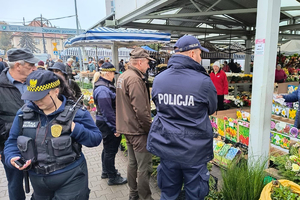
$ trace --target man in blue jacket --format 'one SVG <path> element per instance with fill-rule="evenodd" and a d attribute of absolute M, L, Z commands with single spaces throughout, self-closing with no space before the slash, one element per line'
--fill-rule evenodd
<path fill-rule="evenodd" d="M 207 168 L 207 162 L 213 159 L 213 134 L 212 127 L 210 123 L 209 116 L 215 112 L 217 108 L 217 95 L 216 90 L 209 76 L 203 67 L 199 64 L 201 60 L 201 50 L 208 51 L 207 49 L 203 48 L 197 39 L 193 36 L 185 35 L 178 40 L 175 45 L 175 50 L 176 54 L 171 57 L 168 63 L 168 69 L 156 76 L 153 84 L 152 93 L 152 98 L 156 106 L 157 114 L 152 124 L 148 137 L 147 147 L 148 151 L 161 158 L 161 162 L 157 169 L 158 173 L 158 185 L 161 190 L 161 200 L 175 200 L 179 194 L 183 183 L 186 191 L 186 199 L 201 200 L 208 194 L 209 189 L 208 185 L 209 175 Z"/>

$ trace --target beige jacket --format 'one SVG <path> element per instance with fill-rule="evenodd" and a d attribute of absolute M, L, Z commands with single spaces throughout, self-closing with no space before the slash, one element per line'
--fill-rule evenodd
<path fill-rule="evenodd" d="M 127 71 L 120 75 L 117 82 L 116 93 L 116 129 L 117 133 L 125 134 L 130 135 L 137 135 L 148 134 L 151 124 L 150 103 L 148 97 L 148 92 L 145 83 L 143 79 L 143 75 L 137 68 L 130 66 Z"/>

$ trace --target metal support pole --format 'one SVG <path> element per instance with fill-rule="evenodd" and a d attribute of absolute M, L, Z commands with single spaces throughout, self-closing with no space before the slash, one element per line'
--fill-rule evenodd
<path fill-rule="evenodd" d="M 47 53 L 45 43 L 44 33 L 42 33 L 43 47 L 44 53 Z M 43 27 L 42 13 L 41 16 L 41 27 Z"/>
<path fill-rule="evenodd" d="M 78 36 L 79 34 L 79 30 L 78 21 L 77 6 L 77 2 L 78 1 L 74 0 L 75 6 L 75 10 L 76 20 L 77 34 Z M 79 57 L 80 71 L 81 73 L 82 69 L 82 62 L 83 62 L 81 53 L 81 49 L 82 48 L 78 47 Z"/>
<path fill-rule="evenodd" d="M 118 62 L 119 64 L 118 57 L 118 47 L 115 43 L 115 41 L 111 47 L 112 53 L 113 64 L 117 70 L 117 71 L 121 70 L 119 68 Z"/>
<path fill-rule="evenodd" d="M 251 39 L 247 39 L 245 42 L 246 46 L 246 53 L 245 58 L 244 73 L 246 74 L 250 74 L 250 68 L 251 56 L 252 48 Z"/>
<path fill-rule="evenodd" d="M 267 159 L 269 155 L 271 111 L 275 74 L 276 55 L 279 27 L 279 21 L 281 0 L 258 0 L 255 43 L 255 53 L 253 77 L 252 100 L 251 110 L 250 137 L 248 155 L 248 163 L 253 164 L 259 162 L 261 163 L 264 159 Z"/>

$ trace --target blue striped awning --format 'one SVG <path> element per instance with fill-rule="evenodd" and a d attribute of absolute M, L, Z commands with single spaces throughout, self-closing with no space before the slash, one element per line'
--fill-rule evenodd
<path fill-rule="evenodd" d="M 84 47 L 93 46 L 106 47 L 110 47 L 113 43 L 121 47 L 126 47 L 138 45 L 144 45 L 154 43 L 166 43 L 170 42 L 171 34 L 162 32 L 152 31 L 131 30 L 119 29 L 115 29 L 103 27 L 93 29 L 89 30 L 75 37 L 70 39 L 65 42 L 65 47 L 77 47 L 79 46 Z"/>

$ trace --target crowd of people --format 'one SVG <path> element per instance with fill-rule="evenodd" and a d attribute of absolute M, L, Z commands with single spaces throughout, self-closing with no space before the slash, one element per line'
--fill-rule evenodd
<path fill-rule="evenodd" d="M 152 200 L 149 182 L 152 169 L 152 154 L 161 157 L 161 162 L 158 168 L 158 185 L 161 190 L 161 200 L 175 200 L 184 184 L 187 199 L 204 199 L 209 191 L 208 183 L 209 175 L 207 164 L 213 157 L 213 133 L 209 118 L 218 108 L 223 109 L 218 103 L 227 90 L 219 87 L 225 79 L 219 61 L 214 64 L 214 71 L 211 77 L 200 64 L 201 60 L 201 51 L 206 51 L 195 37 L 186 35 L 180 38 L 175 45 L 175 53 L 168 62 L 168 69 L 160 73 L 154 80 L 151 96 L 157 110 L 157 114 L 152 122 L 149 90 L 146 83 L 145 75 L 149 67 L 149 62 L 153 60 L 144 48 L 138 47 L 131 51 L 129 64 L 121 60 L 118 67 L 122 72 L 114 85 L 115 75 L 119 73 L 115 66 L 109 62 L 99 61 L 100 70 L 94 74 L 94 90 L 93 95 L 97 109 L 95 123 L 88 111 L 80 105 L 81 94 L 79 86 L 74 86 L 72 64 L 73 60 L 69 59 L 66 65 L 59 61 L 43 63 L 36 59 L 32 53 L 26 49 L 12 49 L 7 52 L 9 67 L 4 69 L 0 76 L 0 93 L 3 97 L 0 104 L 1 158 L 6 174 L 10 199 L 25 199 L 22 178 L 28 174 L 34 191 L 32 198 L 36 200 L 53 199 L 89 199 L 87 164 L 84 155 L 81 151 L 81 146 L 94 147 L 99 145 L 103 140 L 102 165 L 102 171 L 101 178 L 106 179 L 108 185 L 119 185 L 129 183 L 129 200 Z M 127 178 L 123 177 L 115 166 L 115 158 L 121 139 L 120 135 L 124 135 L 127 143 L 128 155 Z M 97 66 L 92 61 L 90 69 L 94 71 Z"/>

